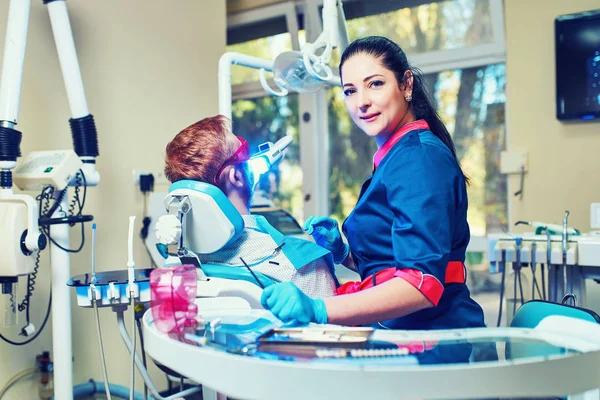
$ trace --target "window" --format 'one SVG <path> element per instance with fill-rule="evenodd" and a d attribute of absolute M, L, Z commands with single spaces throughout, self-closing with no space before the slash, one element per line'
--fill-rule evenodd
<path fill-rule="evenodd" d="M 291 135 L 294 139 L 293 143 L 288 147 L 285 157 L 271 169 L 269 173 L 262 176 L 256 189 L 255 200 L 262 199 L 289 212 L 299 221 L 303 221 L 302 174 L 299 157 L 298 102 L 298 94 L 293 94 L 283 97 L 276 97 L 266 96 L 258 98 L 236 100 L 232 106 L 233 131 L 247 140 L 251 150 L 255 151 L 259 144 L 269 141 L 274 143 L 285 135 Z"/>
<path fill-rule="evenodd" d="M 469 189 L 469 220 L 473 237 L 504 229 L 507 224 L 507 181 L 499 172 L 499 154 L 505 147 L 505 66 L 504 25 L 502 0 L 452 0 L 438 1 L 416 0 L 357 0 L 344 3 L 347 19 L 347 26 L 351 39 L 371 35 L 384 35 L 395 41 L 406 51 L 410 62 L 421 70 L 433 96 L 436 107 L 453 137 L 462 167 L 472 180 Z M 233 109 L 234 130 L 238 134 L 247 136 L 253 146 L 262 141 L 275 140 L 286 132 L 295 134 L 294 149 L 288 153 L 277 173 L 276 188 L 271 193 L 273 201 L 302 221 L 302 167 L 299 161 L 299 115 L 307 111 L 298 107 L 298 95 L 292 95 L 287 99 L 266 97 L 258 82 L 258 72 L 234 66 L 233 73 L 233 94 L 235 101 Z M 376 149 L 375 143 L 356 127 L 349 117 L 340 88 L 332 88 L 327 91 L 328 105 L 327 110 L 329 151 L 307 162 L 317 165 L 329 165 L 329 194 L 319 195 L 330 209 L 321 211 L 343 220 L 354 206 L 362 183 L 371 172 L 372 157 Z M 304 41 L 304 22 L 311 19 L 307 17 L 307 8 L 317 6 L 321 1 L 307 1 L 303 8 L 304 14 L 297 19 L 292 17 L 296 11 L 291 1 L 272 6 L 269 19 L 265 17 L 265 30 L 270 36 L 258 39 L 248 33 L 249 41 L 239 43 L 245 37 L 241 29 L 250 19 L 253 24 L 257 23 L 258 9 L 246 17 L 236 16 L 228 30 L 235 29 L 237 37 L 227 49 L 268 59 Z M 283 24 L 274 25 L 272 16 L 284 14 L 290 32 L 283 32 Z M 340 54 L 336 50 L 332 55 L 331 66 L 338 65 Z M 249 25 L 255 33 L 256 25 Z M 317 37 L 312 30 L 309 37 Z M 316 140 L 313 136 L 302 140 Z M 308 148 L 321 148 L 316 145 Z"/>
<path fill-rule="evenodd" d="M 414 7 L 395 10 L 365 17 L 352 19 L 346 23 L 352 39 L 363 36 L 376 35 L 386 36 L 400 45 L 409 56 L 425 52 L 442 50 L 457 49 L 472 46 L 492 43 L 493 37 L 490 10 L 490 4 L 488 0 L 456 0 L 429 3 Z"/>
<path fill-rule="evenodd" d="M 294 140 L 286 152 L 285 157 L 266 174 L 261 177 L 256 189 L 253 204 L 269 204 L 286 210 L 299 221 L 304 221 L 303 208 L 302 181 L 303 177 L 299 152 L 299 96 L 293 93 L 284 97 L 273 97 L 266 95 L 259 83 L 259 70 L 233 65 L 232 70 L 232 92 L 234 100 L 232 108 L 233 131 L 247 140 L 252 151 L 256 150 L 259 144 L 269 141 L 274 143 L 285 135 L 291 135 Z M 234 26 L 228 27 L 228 40 L 234 42 L 227 46 L 227 51 L 242 53 L 269 60 L 273 60 L 280 52 L 289 51 L 298 46 L 298 40 L 303 41 L 305 32 L 297 32 L 295 39 L 289 32 L 281 32 L 286 22 L 280 23 L 281 18 L 269 19 L 265 21 L 264 31 L 272 32 L 271 36 L 261 37 L 252 36 L 258 28 L 254 15 L 232 18 L 241 21 L 242 28 Z M 287 3 L 269 7 L 271 15 L 286 14 L 287 26 L 296 15 L 290 16 L 290 7 Z M 245 36 L 251 40 L 242 41 Z M 243 31 L 247 27 L 251 32 Z"/>

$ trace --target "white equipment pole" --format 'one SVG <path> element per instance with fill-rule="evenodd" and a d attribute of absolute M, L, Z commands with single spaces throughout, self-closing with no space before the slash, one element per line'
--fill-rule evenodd
<path fill-rule="evenodd" d="M 232 114 L 231 108 L 232 104 L 231 73 L 231 65 L 238 65 L 258 69 L 263 69 L 269 72 L 272 71 L 273 62 L 252 56 L 234 52 L 226 52 L 221 56 L 219 61 L 218 76 L 219 113 L 220 114 L 225 116 L 231 120 Z"/>
<path fill-rule="evenodd" d="M 51 256 L 53 308 L 53 340 L 55 375 L 55 399 L 73 400 L 72 331 L 70 290 L 66 283 L 70 277 L 70 258 L 68 253 L 56 245 L 69 249 L 69 224 L 57 224 L 50 227 L 51 237 L 57 243 L 51 243 Z M 73 121 L 90 116 L 87 104 L 74 41 L 65 0 L 46 0 L 53 33 Z M 83 169 L 88 186 L 97 184 L 100 179 L 95 168 L 95 155 L 80 155 L 85 167 Z M 65 217 L 60 210 L 69 210 L 66 194 L 61 200 L 61 207 L 55 212 L 54 217 Z"/>
<path fill-rule="evenodd" d="M 54 399 L 73 400 L 72 336 L 71 299 L 70 289 L 66 284 L 70 278 L 70 255 L 51 242 L 50 247 L 52 286 L 52 333 L 54 368 Z M 69 248 L 69 224 L 57 224 L 50 227 L 50 234 L 54 242 L 65 248 Z M 63 210 L 69 210 L 66 194 L 62 199 L 58 208 L 52 216 L 54 218 L 60 218 L 68 216 Z"/>
<path fill-rule="evenodd" d="M 65 0 L 51 1 L 47 5 L 54 37 L 65 86 L 72 115 L 72 118 L 80 118 L 88 115 L 89 113 L 75 46 Z"/>
<path fill-rule="evenodd" d="M 0 78 L 0 121 L 8 123 L 8 127 L 12 128 L 17 122 L 25 52 L 31 0 L 11 0 L 9 6 L 8 18 L 5 43 L 2 74 Z"/>

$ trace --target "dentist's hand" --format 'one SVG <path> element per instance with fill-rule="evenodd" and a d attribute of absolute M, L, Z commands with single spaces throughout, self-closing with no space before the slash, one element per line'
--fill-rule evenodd
<path fill-rule="evenodd" d="M 311 216 L 306 221 L 303 229 L 310 235 L 312 235 L 316 243 L 331 252 L 334 258 L 334 262 L 337 264 L 341 264 L 347 257 L 349 253 L 349 248 L 348 244 L 344 243 L 336 220 L 329 217 L 315 216 Z"/>
<path fill-rule="evenodd" d="M 306 295 L 296 286 L 290 282 L 282 282 L 265 288 L 261 297 L 261 303 L 265 309 L 269 310 L 279 319 L 285 322 L 294 322 L 303 324 L 311 322 L 315 322 L 321 324 L 327 323 L 328 316 L 325 304 L 321 298 L 313 299 Z"/>

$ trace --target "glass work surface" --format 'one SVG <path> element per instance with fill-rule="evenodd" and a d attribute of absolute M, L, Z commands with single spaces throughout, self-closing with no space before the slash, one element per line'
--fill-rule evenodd
<path fill-rule="evenodd" d="M 345 328 L 331 325 L 325 326 L 288 327 L 264 310 L 229 310 L 214 314 L 200 311 L 202 322 L 194 333 L 189 333 L 178 339 L 191 345 L 212 348 L 219 351 L 264 359 L 296 362 L 371 367 L 465 364 L 475 364 L 487 362 L 508 363 L 518 360 L 538 361 L 549 358 L 566 357 L 580 353 L 574 343 L 563 336 L 529 329 L 499 328 L 489 328 L 449 331 L 391 331 L 375 330 L 366 334 L 363 328 L 351 328 L 343 335 Z M 366 335 L 366 340 L 347 340 L 349 334 L 361 338 Z M 303 337 L 307 338 L 304 344 L 298 339 Z M 290 340 L 286 343 L 286 334 Z"/>

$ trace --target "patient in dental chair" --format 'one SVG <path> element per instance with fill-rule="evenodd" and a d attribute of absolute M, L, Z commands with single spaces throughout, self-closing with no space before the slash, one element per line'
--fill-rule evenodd
<path fill-rule="evenodd" d="M 251 215 L 249 209 L 256 180 L 247 162 L 251 156 L 246 140 L 231 133 L 230 122 L 226 117 L 220 115 L 203 119 L 182 130 L 166 147 L 165 174 L 171 183 L 186 179 L 200 181 L 217 186 L 227 197 L 242 216 L 244 223 L 244 231 L 240 236 L 216 252 L 209 254 L 198 254 L 201 263 L 225 265 L 238 268 L 246 268 L 246 264 L 252 271 L 259 272 L 277 282 L 290 281 L 311 297 L 325 297 L 334 295 L 338 283 L 334 274 L 332 255 L 326 250 L 310 241 L 285 236 L 270 225 L 264 217 Z"/>

